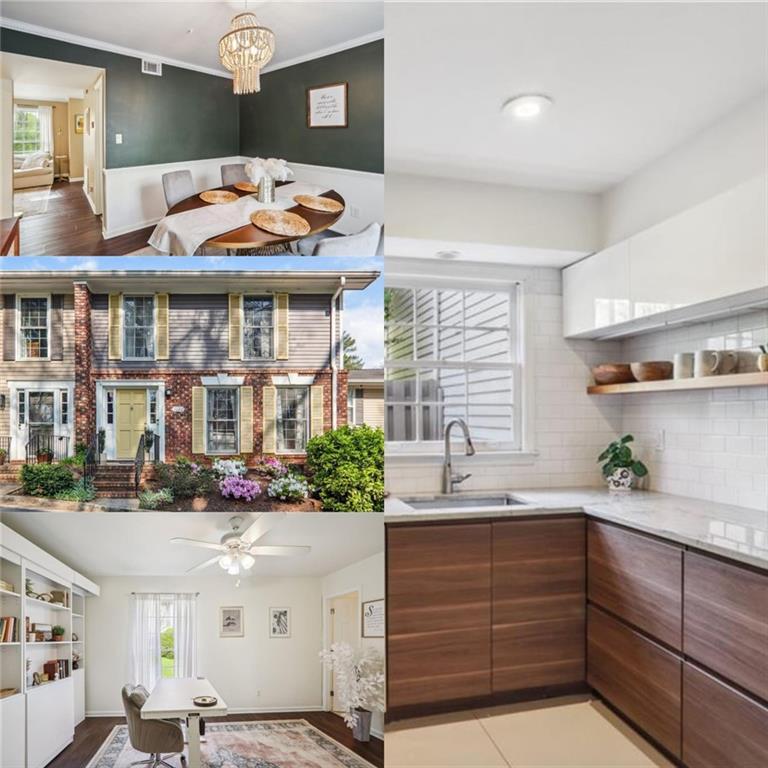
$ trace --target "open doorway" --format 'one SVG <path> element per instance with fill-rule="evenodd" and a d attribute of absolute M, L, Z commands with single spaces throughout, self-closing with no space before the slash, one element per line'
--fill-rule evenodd
<path fill-rule="evenodd" d="M 351 591 L 339 595 L 335 595 L 326 599 L 326 621 L 328 648 L 334 643 L 346 643 L 356 649 L 360 643 L 360 616 L 359 612 L 360 600 L 359 591 Z M 335 671 L 328 671 L 328 678 L 324 687 L 326 692 L 325 703 L 326 710 L 340 714 L 344 713 L 338 696 L 334 694 L 336 690 Z"/>
<path fill-rule="evenodd" d="M 73 242 L 62 252 L 61 238 L 72 231 L 101 233 L 102 193 L 102 173 L 104 166 L 104 106 L 105 72 L 98 68 L 2 52 L 0 56 L 0 68 L 5 87 L 10 88 L 12 98 L 3 100 L 2 109 L 12 113 L 4 116 L 4 124 L 12 124 L 12 131 L 1 140 L 11 145 L 3 148 L 3 157 L 12 157 L 12 175 L 3 178 L 3 184 L 11 186 L 2 193 L 11 198 L 13 215 L 21 217 L 21 254 L 39 255 L 77 251 L 78 242 Z"/>

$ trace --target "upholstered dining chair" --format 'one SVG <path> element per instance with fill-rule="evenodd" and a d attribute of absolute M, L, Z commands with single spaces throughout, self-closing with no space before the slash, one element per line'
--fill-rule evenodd
<path fill-rule="evenodd" d="M 377 255 L 382 237 L 383 229 L 380 224 L 373 222 L 360 232 L 346 236 L 328 229 L 300 240 L 297 247 L 300 255 L 311 256 L 372 256 Z"/>
<path fill-rule="evenodd" d="M 169 209 L 182 200 L 194 194 L 195 190 L 191 172 L 188 170 L 180 170 L 166 173 L 162 175 L 162 181 L 166 204 Z"/>
<path fill-rule="evenodd" d="M 221 172 L 222 186 L 228 186 L 240 182 L 249 182 L 250 180 L 245 172 L 245 163 L 239 164 L 226 164 L 221 166 Z"/>
<path fill-rule="evenodd" d="M 161 720 L 150 719 L 142 721 L 140 712 L 148 697 L 148 692 L 141 686 L 125 685 L 122 690 L 122 698 L 128 727 L 129 739 L 132 747 L 136 750 L 150 755 L 149 759 L 132 763 L 132 767 L 140 765 L 155 768 L 162 766 L 166 768 L 177 768 L 163 758 L 164 752 L 168 758 L 180 753 L 181 766 L 186 766 L 186 759 L 183 753 L 184 747 L 184 735 L 180 721 L 176 719 Z"/>

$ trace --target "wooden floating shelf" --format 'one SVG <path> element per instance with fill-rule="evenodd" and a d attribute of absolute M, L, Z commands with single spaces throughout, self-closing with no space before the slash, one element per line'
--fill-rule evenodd
<path fill-rule="evenodd" d="M 754 373 L 732 374 L 697 378 L 679 379 L 604 385 L 592 385 L 587 388 L 587 394 L 623 394 L 691 390 L 704 390 L 734 387 L 745 387 L 768 386 L 768 372 L 756 372 Z"/>

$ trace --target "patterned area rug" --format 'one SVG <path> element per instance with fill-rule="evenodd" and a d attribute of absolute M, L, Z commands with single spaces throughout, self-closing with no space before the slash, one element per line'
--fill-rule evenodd
<path fill-rule="evenodd" d="M 305 720 L 267 721 L 207 723 L 205 741 L 202 745 L 202 764 L 204 768 L 372 768 L 371 764 L 311 725 Z M 115 727 L 87 768 L 127 768 L 134 762 L 148 757 L 136 751 L 129 745 L 127 725 Z M 181 765 L 178 755 L 167 761 L 174 765 Z"/>
<path fill-rule="evenodd" d="M 52 194 L 50 185 L 48 186 L 37 187 L 14 191 L 13 203 L 15 215 L 21 214 L 26 217 L 42 214 L 47 212 L 49 201 Z"/>

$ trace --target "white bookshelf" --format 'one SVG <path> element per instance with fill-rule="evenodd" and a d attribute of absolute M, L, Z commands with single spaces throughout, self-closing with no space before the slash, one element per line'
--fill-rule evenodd
<path fill-rule="evenodd" d="M 7 696 L 5 692 L 0 699 L 0 730 L 2 734 L 0 741 L 0 765 L 7 766 L 18 765 L 18 757 L 25 754 L 25 720 L 26 714 L 25 697 L 23 693 L 24 657 L 23 649 L 24 611 L 22 561 L 20 556 L 0 546 L 0 579 L 10 585 L 10 589 L 0 588 L 0 616 L 13 616 L 16 620 L 15 641 L 0 644 L 0 689 L 8 689 Z"/>

